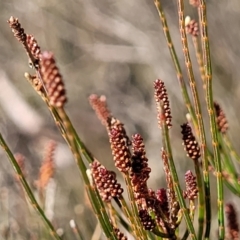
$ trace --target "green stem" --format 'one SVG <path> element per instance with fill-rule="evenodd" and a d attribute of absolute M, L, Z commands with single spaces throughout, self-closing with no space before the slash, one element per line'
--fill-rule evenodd
<path fill-rule="evenodd" d="M 224 142 L 228 148 L 228 149 L 230 153 L 233 157 L 234 159 L 240 163 L 240 157 L 239 155 L 234 148 L 231 142 L 225 134 L 224 136 L 222 136 Z"/>
<path fill-rule="evenodd" d="M 197 129 L 197 123 L 195 113 L 188 94 L 186 85 L 184 81 L 182 72 L 178 58 L 171 38 L 170 32 L 168 27 L 166 18 L 164 12 L 162 8 L 161 1 L 159 0 L 154 0 L 154 2 L 161 20 L 163 30 L 168 46 L 170 54 L 172 58 L 177 75 L 178 81 L 180 85 L 183 99 L 184 99 L 185 104 L 192 118 L 195 129 Z"/>
<path fill-rule="evenodd" d="M 200 3 L 199 8 L 199 18 L 200 22 L 201 38 L 203 54 L 203 60 L 205 68 L 206 80 L 206 95 L 208 112 L 210 119 L 210 126 L 212 142 L 213 149 L 214 155 L 214 161 L 216 162 L 217 180 L 217 191 L 218 199 L 217 203 L 218 207 L 218 222 L 219 230 L 218 228 L 219 236 L 219 240 L 224 240 L 225 236 L 224 215 L 224 195 L 222 175 L 222 170 L 220 156 L 219 145 L 218 140 L 216 120 L 214 112 L 213 94 L 212 89 L 212 72 L 210 52 L 210 48 L 208 35 L 207 22 L 207 18 L 206 5 L 205 0 L 199 0 Z M 210 233 L 210 229 L 207 227 L 205 234 L 205 238 L 209 238 Z"/>
<path fill-rule="evenodd" d="M 87 163 L 92 163 L 94 160 L 94 158 L 92 154 L 87 148 L 83 142 L 80 138 L 76 131 L 74 127 L 72 125 L 72 131 L 74 135 L 74 137 L 80 150 L 82 154 L 86 159 L 89 162 Z M 69 121 L 70 121 L 67 115 L 66 116 L 66 117 L 68 120 Z"/>
<path fill-rule="evenodd" d="M 219 133 L 219 140 L 221 147 L 223 168 L 223 171 L 227 173 L 228 177 L 227 176 L 227 181 L 231 183 L 236 190 L 237 191 L 240 193 L 240 185 L 238 182 L 238 173 L 237 173 L 234 165 L 231 158 L 230 154 L 231 153 L 227 151 L 226 146 L 222 138 L 223 137 L 222 134 Z"/>
<path fill-rule="evenodd" d="M 44 212 L 36 200 L 20 168 L 14 156 L 3 138 L 2 134 L 0 134 L 0 144 L 5 152 L 6 152 L 9 159 L 15 171 L 18 175 L 19 180 L 30 202 L 33 207 L 40 215 L 47 228 L 48 228 L 50 233 L 53 237 L 54 238 L 58 240 L 61 240 L 60 236 L 59 236 L 51 223 L 47 218 L 44 213 Z"/>
<path fill-rule="evenodd" d="M 198 239 L 202 239 L 204 226 L 204 200 L 205 202 L 204 196 L 204 192 L 202 182 L 202 177 L 201 172 L 198 161 L 194 161 L 195 170 L 197 179 L 198 191 L 199 189 L 198 198 L 198 224 L 199 222 L 198 231 Z"/>
<path fill-rule="evenodd" d="M 137 229 L 136 228 L 136 233 L 138 237 L 138 239 L 142 239 L 143 240 L 147 239 L 147 235 L 145 230 L 142 228 L 142 224 L 141 224 L 139 219 L 138 210 L 136 204 L 132 187 L 131 181 L 128 175 L 124 175 L 124 177 L 128 193 L 128 195 L 131 205 L 133 216 L 134 224 L 136 225 Z"/>
<path fill-rule="evenodd" d="M 202 55 L 200 49 L 198 38 L 194 36 L 192 36 L 192 39 L 194 47 L 197 60 L 199 67 L 201 77 L 203 84 L 203 89 L 206 89 L 205 76 L 205 71 L 204 69 Z"/>
<path fill-rule="evenodd" d="M 187 240 L 188 236 L 189 236 L 189 232 L 188 229 L 186 229 L 182 238 L 180 239 L 183 240 Z"/>
<path fill-rule="evenodd" d="M 168 127 L 166 124 L 165 120 L 164 109 L 162 105 L 162 103 L 160 103 L 159 109 L 161 109 L 161 119 L 164 121 L 161 121 L 161 125 L 163 137 L 163 144 L 166 148 L 166 150 L 168 158 L 170 170 L 173 182 L 174 190 L 177 196 L 179 204 L 183 213 L 184 218 L 186 222 L 187 227 L 189 231 L 191 239 L 196 240 L 198 240 L 197 239 L 194 227 L 188 212 L 185 201 L 182 194 L 182 190 L 180 186 L 178 177 L 172 155 L 172 150 L 168 131 Z"/>
<path fill-rule="evenodd" d="M 205 133 L 202 115 L 201 107 L 196 86 L 196 83 L 192 67 L 191 58 L 189 53 L 189 49 L 185 29 L 184 5 L 183 0 L 177 0 L 178 2 L 179 26 L 183 48 L 183 52 L 189 80 L 192 94 L 194 103 L 195 113 L 196 114 L 199 136 L 201 151 L 203 162 L 203 173 L 204 183 L 205 197 L 205 201 L 201 200 L 200 206 L 201 210 L 199 217 L 199 223 L 201 223 L 199 226 L 199 232 L 198 236 L 200 240 L 202 237 L 203 226 L 204 211 L 206 211 L 206 222 L 207 226 L 206 228 L 210 229 L 211 225 L 211 207 L 210 190 L 210 186 L 208 169 L 207 146 Z M 197 169 L 199 177 L 201 177 L 200 169 Z M 199 179 L 198 183 L 202 185 L 202 181 L 203 180 Z M 203 189 L 202 192 L 200 195 L 203 195 Z M 195 168 L 196 170 L 196 163 Z"/>
<path fill-rule="evenodd" d="M 227 170 L 228 174 L 233 178 L 236 178 L 237 176 L 238 175 L 232 160 L 231 157 L 231 153 L 232 152 L 228 151 L 227 146 L 226 147 L 224 140 L 223 142 L 223 137 L 221 133 L 218 134 L 218 135 L 220 146 L 221 146 L 220 151 L 221 152 L 223 156 L 222 160 L 223 164 L 223 170 Z"/>
<path fill-rule="evenodd" d="M 74 234 L 76 239 L 79 240 L 84 240 L 84 239 L 81 233 L 80 232 L 78 227 L 73 219 L 70 221 L 70 226 Z"/>
<path fill-rule="evenodd" d="M 133 231 L 133 233 L 135 236 L 136 238 L 138 234 L 138 232 L 137 234 L 138 230 L 136 224 L 134 224 L 135 220 L 134 221 L 134 217 L 129 208 L 124 198 L 120 198 L 119 200 L 121 204 L 121 209 L 127 218 Z"/>

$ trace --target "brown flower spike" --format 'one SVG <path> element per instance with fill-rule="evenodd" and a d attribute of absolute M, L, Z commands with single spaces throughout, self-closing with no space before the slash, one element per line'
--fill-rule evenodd
<path fill-rule="evenodd" d="M 158 117 L 158 122 L 160 128 L 161 126 L 162 122 L 164 119 L 167 126 L 169 130 L 170 129 L 172 125 L 171 122 L 172 117 L 171 114 L 170 106 L 166 89 L 163 81 L 159 79 L 158 79 L 154 81 L 154 85 L 155 93 L 154 92 L 156 103 L 157 103 Z"/>
<path fill-rule="evenodd" d="M 139 213 L 139 217 L 142 224 L 145 230 L 147 230 L 151 231 L 156 227 L 156 223 L 155 222 L 148 213 L 147 210 L 140 210 Z"/>
<path fill-rule="evenodd" d="M 43 80 L 50 102 L 51 105 L 58 108 L 62 108 L 66 102 L 67 100 L 66 93 L 63 82 L 62 77 L 57 66 L 52 52 L 43 52 L 41 55 L 40 70 Z"/>
<path fill-rule="evenodd" d="M 216 115 L 216 120 L 218 128 L 219 131 L 223 134 L 224 134 L 227 132 L 229 125 L 228 127 L 228 122 L 226 118 L 226 116 L 221 107 L 217 102 L 214 102 L 214 106 Z"/>
<path fill-rule="evenodd" d="M 186 153 L 187 151 L 187 156 L 194 160 L 195 160 L 199 159 L 201 155 L 199 146 L 192 132 L 192 130 L 188 123 L 186 123 L 181 126 L 182 130 L 181 132 L 182 134 L 182 138 L 184 142 L 183 143 L 185 147 Z"/>
<path fill-rule="evenodd" d="M 27 34 L 26 42 L 28 46 L 29 50 L 35 59 L 36 60 L 34 64 L 36 66 L 38 66 L 40 60 L 41 50 L 36 40 L 33 35 L 29 35 Z"/>
<path fill-rule="evenodd" d="M 48 184 L 50 179 L 53 177 L 55 167 L 54 160 L 54 153 L 56 148 L 56 144 L 54 141 L 50 141 L 52 142 L 49 142 L 46 148 L 45 153 L 44 159 L 39 173 L 39 178 L 36 184 L 40 189 L 44 189 L 47 185 Z"/>
<path fill-rule="evenodd" d="M 41 192 L 42 192 L 45 187 L 46 187 L 50 180 L 53 176 L 55 168 L 54 159 L 54 153 L 56 148 L 56 144 L 54 141 L 50 141 L 52 142 L 49 142 L 46 148 L 44 157 L 41 168 L 40 168 L 38 180 L 36 182 L 37 187 L 39 188 Z"/>
<path fill-rule="evenodd" d="M 148 196 L 148 192 L 147 181 L 149 177 L 151 170 L 148 166 L 148 160 L 146 157 L 145 146 L 143 142 L 143 140 L 140 134 L 136 134 L 132 136 L 132 151 L 133 149 L 132 158 L 130 172 L 130 177 L 134 192 L 136 200 L 140 199 L 141 198 L 145 198 Z"/>
<path fill-rule="evenodd" d="M 196 178 L 190 170 L 186 172 L 185 175 L 186 191 L 184 191 L 184 197 L 190 199 L 188 200 L 193 200 L 197 198 L 198 194 L 198 189 L 197 185 Z"/>
<path fill-rule="evenodd" d="M 107 126 L 108 124 L 108 120 L 111 116 L 111 114 L 108 108 L 107 109 L 106 97 L 103 95 L 99 97 L 99 96 L 95 94 L 91 94 L 89 97 L 89 100 L 90 104 L 101 122 L 104 126 Z"/>
<path fill-rule="evenodd" d="M 17 39 L 17 40 L 23 44 L 25 44 L 27 36 L 26 35 L 23 28 L 22 29 L 20 22 L 19 24 L 18 18 L 14 18 L 12 15 L 8 21 L 9 24 L 11 29 L 14 34 L 14 35 Z"/>
<path fill-rule="evenodd" d="M 117 182 L 116 177 L 116 173 L 108 170 L 96 160 L 94 160 L 94 162 L 90 165 L 92 173 L 93 178 L 98 190 L 101 197 L 103 201 L 107 202 L 111 201 L 112 197 L 121 198 L 122 197 L 123 189 L 122 189 L 120 184 Z"/>
<path fill-rule="evenodd" d="M 129 170 L 131 162 L 131 155 L 126 139 L 126 134 L 125 130 L 121 124 L 112 125 L 109 131 L 109 138 L 111 146 L 113 158 L 116 166 L 120 172 L 126 173 Z"/>

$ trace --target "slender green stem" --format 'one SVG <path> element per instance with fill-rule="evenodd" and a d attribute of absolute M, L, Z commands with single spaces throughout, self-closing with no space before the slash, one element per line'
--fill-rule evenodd
<path fill-rule="evenodd" d="M 136 238 L 138 234 L 138 232 L 137 234 L 138 230 L 137 227 L 135 223 L 134 217 L 129 208 L 124 198 L 120 198 L 119 200 L 121 204 L 121 208 L 123 212 L 127 218 L 133 231 L 133 233 L 135 236 Z"/>
<path fill-rule="evenodd" d="M 223 181 L 224 183 L 231 192 L 235 195 L 239 197 L 240 197 L 240 193 L 232 184 L 233 181 L 223 174 Z M 214 176 L 216 176 L 215 171 L 214 173 L 215 169 L 215 164 L 213 160 L 213 156 L 212 158 L 210 155 L 209 153 L 209 162 L 210 162 L 212 166 L 209 166 L 209 171 L 212 171 Z M 238 186 L 239 188 L 239 183 Z"/>
<path fill-rule="evenodd" d="M 182 238 L 180 239 L 183 240 L 187 240 L 188 236 L 189 236 L 189 232 L 188 229 L 186 229 Z"/>
<path fill-rule="evenodd" d="M 219 142 L 221 146 L 221 153 L 223 168 L 223 176 L 224 178 L 224 173 L 225 171 L 227 175 L 226 179 L 240 194 L 240 185 L 238 182 L 238 174 L 232 161 L 230 154 L 231 153 L 227 151 L 225 144 L 222 138 L 222 134 L 219 134 Z"/>
<path fill-rule="evenodd" d="M 108 203 L 104 205 L 107 206 L 108 210 L 111 220 L 112 225 L 117 228 L 117 224 L 115 211 L 111 203 L 112 202 L 108 202 Z"/>
<path fill-rule="evenodd" d="M 194 221 L 195 209 L 195 205 L 194 200 L 190 200 L 189 205 L 189 211 L 190 209 L 189 214 L 192 221 L 193 222 Z M 199 237 L 198 239 L 200 239 Z"/>
<path fill-rule="evenodd" d="M 154 234 L 160 237 L 169 239 L 169 235 L 161 232 L 157 229 L 154 229 L 153 232 Z M 176 239 L 176 236 L 171 236 L 171 239 L 174 240 Z"/>
<path fill-rule="evenodd" d="M 70 222 L 70 226 L 74 234 L 76 239 L 79 240 L 84 240 L 84 239 L 80 231 L 79 230 L 79 229 L 74 220 L 72 219 Z"/>
<path fill-rule="evenodd" d="M 74 136 L 74 137 L 81 152 L 88 162 L 88 163 L 92 163 L 94 160 L 94 158 L 92 154 L 87 148 L 83 142 L 80 138 L 76 131 L 74 127 L 72 125 L 72 129 Z M 67 115 L 66 116 L 66 117 L 68 120 L 69 122 L 69 119 Z"/>
<path fill-rule="evenodd" d="M 196 83 L 192 67 L 191 58 L 189 53 L 189 49 L 185 29 L 184 5 L 183 0 L 177 0 L 178 2 L 179 26 L 183 48 L 183 52 L 189 80 L 192 94 L 194 103 L 195 113 L 196 114 L 199 136 L 201 151 L 203 162 L 203 176 L 204 180 L 205 200 L 201 199 L 200 207 L 201 211 L 199 215 L 199 223 L 201 223 L 199 226 L 199 234 L 198 236 L 200 240 L 202 237 L 203 226 L 204 207 L 207 215 L 205 223 L 209 226 L 205 227 L 210 229 L 211 219 L 211 211 L 210 190 L 210 186 L 208 169 L 207 146 L 203 121 L 201 107 L 196 86 Z M 201 177 L 200 169 L 197 169 L 198 171 L 199 177 Z M 202 181 L 200 178 L 198 182 L 200 185 Z M 196 168 L 196 163 L 194 167 Z M 201 194 L 203 194 L 203 190 Z"/>
<path fill-rule="evenodd" d="M 161 124 L 163 139 L 163 146 L 165 146 L 169 163 L 170 170 L 173 182 L 174 190 L 177 196 L 179 204 L 188 228 L 191 239 L 196 240 L 197 240 L 196 234 L 194 229 L 193 224 L 189 215 L 187 207 L 182 194 L 182 190 L 180 186 L 178 177 L 172 155 L 172 150 L 168 131 L 168 127 L 166 124 L 165 120 L 164 109 L 162 105 L 162 103 L 160 103 L 159 110 L 160 108 L 162 112 L 161 115 L 161 120 L 162 118 Z"/>
<path fill-rule="evenodd" d="M 233 178 L 236 178 L 237 176 L 238 175 L 232 160 L 231 157 L 231 152 L 229 151 L 228 150 L 227 146 L 226 146 L 221 133 L 218 134 L 218 135 L 220 146 L 221 146 L 220 151 L 222 154 L 223 155 L 222 160 L 223 166 L 223 170 L 227 170 L 228 174 Z"/>
<path fill-rule="evenodd" d="M 228 139 L 227 135 L 226 135 L 222 136 L 222 137 L 224 141 L 224 142 L 228 148 L 228 149 L 230 153 L 233 157 L 234 159 L 240 163 L 240 156 L 236 151 L 233 146 L 231 141 Z"/>
<path fill-rule="evenodd" d="M 219 239 L 222 240 L 225 238 L 224 214 L 224 195 L 222 175 L 222 169 L 221 164 L 219 147 L 218 140 L 216 120 L 214 112 L 213 92 L 212 89 L 212 72 L 210 52 L 210 48 L 208 35 L 207 20 L 207 14 L 206 9 L 207 11 L 205 0 L 199 0 L 200 3 L 199 8 L 199 18 L 200 22 L 201 38 L 203 54 L 203 60 L 205 68 L 206 80 L 206 95 L 208 112 L 210 119 L 210 126 L 212 142 L 214 155 L 214 161 L 216 162 L 217 180 L 217 184 L 218 206 L 218 215 L 219 235 Z M 210 229 L 206 228 L 205 238 L 209 238 Z"/>
<path fill-rule="evenodd" d="M 130 226 L 129 227 L 129 223 L 126 221 L 125 220 L 121 214 L 114 208 L 113 210 L 114 210 L 118 220 L 125 229 L 125 230 L 131 234 L 133 233 L 133 232 Z"/>
<path fill-rule="evenodd" d="M 194 47 L 197 60 L 199 67 L 201 77 L 203 84 L 203 88 L 206 89 L 205 76 L 205 72 L 203 64 L 202 54 L 200 48 L 198 38 L 194 36 L 192 36 L 192 39 Z"/>
<path fill-rule="evenodd" d="M 195 127 L 196 130 L 197 128 L 197 123 L 195 113 L 188 94 L 186 85 L 184 81 L 182 72 L 178 58 L 171 38 L 170 32 L 168 27 L 166 18 L 164 12 L 162 8 L 161 1 L 159 0 L 154 0 L 154 2 L 161 20 L 163 30 L 168 46 L 174 65 L 177 75 L 178 81 L 180 85 L 182 93 L 183 98 L 186 106 L 193 120 L 193 123 Z"/>
<path fill-rule="evenodd" d="M 202 177 L 201 172 L 198 161 L 194 161 L 195 170 L 197 179 L 197 184 L 199 193 L 198 194 L 198 224 L 199 222 L 198 231 L 198 239 L 202 239 L 204 226 L 204 200 L 205 202 L 204 195 L 204 191 L 202 183 Z"/>
<path fill-rule="evenodd" d="M 129 201 L 130 201 L 133 215 L 134 223 L 137 227 L 137 231 L 136 233 L 138 237 L 138 239 L 142 239 L 143 240 L 147 239 L 147 235 L 145 230 L 143 229 L 139 219 L 138 211 L 134 197 L 133 188 L 132 190 L 131 184 L 132 186 L 131 181 L 128 175 L 124 175 L 124 177 L 128 193 Z"/>
<path fill-rule="evenodd" d="M 53 238 L 58 239 L 56 240 L 61 240 L 61 238 L 57 233 L 50 221 L 47 218 L 44 213 L 44 212 L 36 200 L 22 172 L 20 167 L 19 167 L 17 162 L 15 158 L 5 141 L 1 133 L 0 136 L 0 144 L 5 152 L 6 152 L 9 159 L 15 171 L 18 175 L 19 180 L 22 186 L 25 191 L 27 198 L 28 196 L 29 201 L 33 207 L 40 215 L 47 228 L 49 229 L 49 231 Z"/>

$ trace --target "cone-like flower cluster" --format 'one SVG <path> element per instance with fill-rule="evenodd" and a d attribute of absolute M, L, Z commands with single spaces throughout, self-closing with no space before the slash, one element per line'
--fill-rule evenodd
<path fill-rule="evenodd" d="M 122 123 L 118 120 L 112 117 L 112 118 L 108 119 L 108 130 L 109 140 L 111 145 L 112 155 L 116 166 L 120 172 L 124 173 L 128 172 L 129 169 L 131 164 L 131 155 L 130 151 L 128 147 L 130 145 L 130 141 L 127 135 L 124 127 Z"/>
<path fill-rule="evenodd" d="M 233 205 L 234 204 L 228 203 L 225 207 L 225 211 L 227 219 L 227 227 L 229 238 L 230 239 L 234 240 L 238 240 L 240 236 L 239 225 L 237 217 L 237 213 Z"/>
<path fill-rule="evenodd" d="M 9 24 L 11 29 L 18 41 L 24 44 L 25 44 L 27 36 L 26 35 L 23 28 L 22 29 L 20 22 L 19 24 L 18 18 L 15 18 L 11 16 L 9 20 L 8 21 Z"/>
<path fill-rule="evenodd" d="M 102 165 L 97 160 L 93 160 L 95 161 L 90 165 L 91 167 L 92 175 L 100 195 L 103 201 L 107 202 L 111 201 L 112 197 L 121 198 L 122 196 L 123 190 L 120 185 L 117 181 L 115 172 L 111 171 L 109 171 Z"/>
<path fill-rule="evenodd" d="M 140 210 L 139 213 L 139 217 L 142 224 L 145 230 L 147 230 L 151 231 L 156 227 L 156 223 L 155 222 L 148 213 L 147 210 Z"/>
<path fill-rule="evenodd" d="M 194 161 L 200 158 L 201 155 L 199 146 L 192 132 L 192 130 L 188 123 L 184 123 L 186 124 L 181 125 L 182 131 L 181 130 L 182 135 L 183 143 L 185 147 L 186 153 L 187 151 L 187 156 L 194 160 Z"/>
<path fill-rule="evenodd" d="M 42 165 L 40 169 L 39 175 L 39 179 L 38 179 L 36 184 L 40 189 L 44 189 L 47 185 L 49 182 L 49 181 L 53 176 L 55 167 L 54 160 L 54 154 L 56 147 L 56 143 L 52 141 L 48 144 L 48 145 L 45 151 L 45 154 L 44 159 Z"/>
<path fill-rule="evenodd" d="M 100 96 L 100 97 L 95 94 L 91 94 L 89 97 L 89 100 L 90 104 L 98 117 L 102 124 L 106 126 L 108 125 L 108 120 L 111 116 L 111 114 L 108 108 L 107 109 L 106 97 L 104 95 Z"/>
<path fill-rule="evenodd" d="M 133 188 L 136 201 L 140 200 L 141 198 L 145 198 L 148 196 L 148 192 L 147 181 L 149 179 L 149 175 L 151 171 L 151 170 L 148 166 L 148 160 L 146 157 L 145 146 L 143 142 L 143 140 L 140 134 L 136 134 L 132 136 L 132 151 L 133 149 L 132 157 L 132 161 L 130 171 L 130 177 Z"/>
<path fill-rule="evenodd" d="M 218 128 L 219 131 L 223 134 L 225 134 L 227 132 L 228 128 L 229 127 L 228 122 L 226 118 L 226 116 L 221 107 L 217 102 L 214 102 L 214 106 L 216 115 L 216 120 Z"/>
<path fill-rule="evenodd" d="M 40 58 L 41 52 L 40 46 L 38 44 L 36 40 L 33 35 L 29 35 L 27 34 L 26 42 L 29 49 L 29 50 L 33 56 L 36 60 L 35 66 L 38 66 Z"/>
<path fill-rule="evenodd" d="M 163 120 L 164 120 L 169 129 L 172 125 L 171 123 L 171 119 L 172 119 L 170 107 L 167 92 L 164 83 L 164 82 L 159 79 L 158 79 L 154 81 L 154 85 L 155 93 L 154 92 L 156 103 L 157 103 L 158 117 L 158 122 L 160 128 Z"/>
<path fill-rule="evenodd" d="M 184 192 L 184 197 L 190 199 L 188 200 L 193 200 L 197 198 L 198 194 L 198 189 L 197 185 L 196 178 L 190 170 L 189 170 L 185 173 L 185 177 L 186 189 Z"/>
<path fill-rule="evenodd" d="M 66 102 L 67 100 L 66 96 L 66 92 L 64 86 L 63 80 L 58 68 L 57 68 L 55 60 L 53 54 L 50 52 L 43 52 L 41 55 L 40 69 L 45 86 L 50 102 L 51 106 L 62 108 Z"/>
<path fill-rule="evenodd" d="M 185 21 L 185 25 L 186 33 L 191 35 L 195 37 L 197 37 L 199 34 L 199 28 L 198 23 L 197 21 L 193 19 L 191 21 L 190 17 L 186 17 Z"/>
<path fill-rule="evenodd" d="M 125 142 L 127 146 L 131 146 L 132 145 L 131 141 L 128 136 L 124 127 L 124 124 L 119 120 L 116 118 L 112 116 L 108 118 L 107 123 L 108 123 L 107 128 L 109 134 L 111 130 L 111 129 L 116 128 L 120 131 Z"/>
<path fill-rule="evenodd" d="M 162 189 L 158 189 L 156 192 L 156 197 L 160 204 L 160 206 L 163 212 L 166 216 L 168 216 L 169 210 L 168 199 L 167 194 L 167 190 L 164 188 L 160 188 Z"/>

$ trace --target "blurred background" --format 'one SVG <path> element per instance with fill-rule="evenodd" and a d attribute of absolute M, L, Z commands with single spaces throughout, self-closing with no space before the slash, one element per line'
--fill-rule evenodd
<path fill-rule="evenodd" d="M 154 2 L 146 0 L 70 0 L 66 1 L 48 0 L 0 0 L 0 129 L 14 153 L 19 152 L 26 157 L 27 178 L 34 188 L 34 182 L 38 177 L 45 146 L 49 140 L 57 141 L 55 184 L 54 224 L 63 230 L 67 239 L 74 239 L 69 226 L 70 219 L 76 219 L 87 239 L 91 239 L 96 223 L 84 195 L 80 176 L 70 152 L 57 129 L 46 106 L 24 78 L 24 72 L 34 73 L 28 66 L 28 59 L 22 46 L 13 36 L 7 22 L 10 16 L 17 17 L 27 33 L 35 36 L 42 50 L 53 51 L 66 85 L 68 100 L 66 110 L 80 136 L 97 159 L 110 169 L 114 169 L 106 131 L 95 115 L 88 102 L 88 96 L 93 93 L 106 95 L 111 112 L 123 122 L 130 136 L 137 132 L 143 136 L 150 165 L 152 171 L 149 186 L 154 189 L 165 187 L 165 182 L 160 155 L 161 143 L 161 133 L 157 126 L 156 111 L 153 93 L 153 82 L 157 77 L 163 80 L 169 93 L 173 119 L 173 127 L 171 131 L 174 158 L 182 180 L 186 170 L 194 168 L 186 156 L 182 146 L 180 126 L 185 121 L 187 112 L 183 103 L 173 64 L 170 57 Z M 223 1 L 208 0 L 209 31 L 213 66 L 214 92 L 215 99 L 221 104 L 227 116 L 230 126 L 229 135 L 238 150 L 240 146 L 239 132 L 240 68 L 240 50 L 239 46 L 240 36 L 240 0 Z M 6 230 L 15 239 L 48 239 L 34 213 L 26 214 L 27 207 L 18 185 L 13 177 L 14 172 L 3 151 L 0 149 L 0 185 L 1 199 L 0 230 L 3 240 Z M 187 85 L 188 85 L 179 35 L 176 0 L 163 0 L 162 2 L 176 49 L 179 57 Z M 193 48 L 190 40 L 190 46 L 196 77 L 203 106 L 205 98 Z M 197 11 L 186 2 L 186 14 L 196 19 Z M 203 110 L 206 122 L 209 121 L 205 107 Z M 227 191 L 227 199 L 232 198 L 231 194 Z"/>

